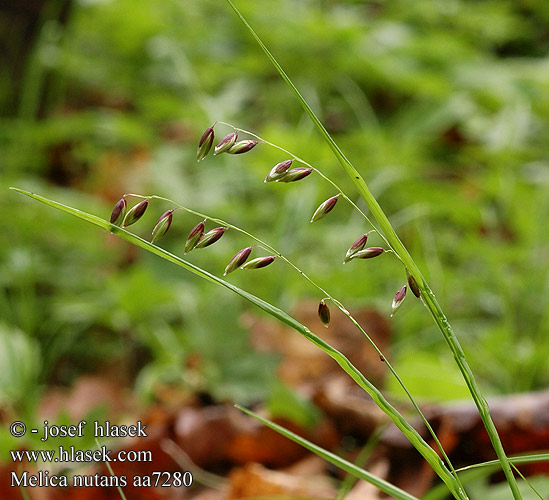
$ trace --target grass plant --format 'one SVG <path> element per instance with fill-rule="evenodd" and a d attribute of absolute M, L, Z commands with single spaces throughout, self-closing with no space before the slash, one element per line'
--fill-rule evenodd
<path fill-rule="evenodd" d="M 110 221 L 22 189 L 11 188 L 16 191 L 112 233 L 123 239 L 245 299 L 269 315 L 292 328 L 335 360 L 339 365 L 378 405 L 429 464 L 453 497 L 459 500 L 469 500 L 461 479 L 415 399 L 384 354 L 338 298 L 319 284 L 281 252 L 253 234 L 224 220 L 201 213 L 162 196 L 152 195 L 126 194 L 116 206 Z M 334 195 L 319 206 L 312 214 L 311 222 L 316 222 L 333 210 L 336 204 L 346 203 L 364 219 L 366 231 L 376 231 L 386 248 L 360 255 L 366 243 L 367 232 L 363 241 L 357 240 L 355 249 L 349 248 L 350 260 L 366 257 L 373 258 L 385 253 L 394 258 L 406 277 L 406 284 L 397 293 L 393 302 L 393 314 L 398 309 L 408 288 L 420 299 L 442 335 L 461 373 L 489 436 L 498 460 L 487 464 L 478 464 L 470 467 L 494 468 L 496 463 L 503 470 L 514 500 L 521 500 L 522 496 L 512 469 L 512 464 L 536 460 L 548 460 L 548 453 L 510 459 L 506 454 L 493 421 L 486 401 L 466 358 L 464 351 L 446 316 L 418 266 L 400 239 L 388 218 L 360 173 L 345 155 L 277 60 L 231 0 L 226 0 L 291 90 L 347 174 L 368 209 L 363 211 L 342 188 L 315 166 L 286 149 L 267 140 L 254 133 L 223 122 L 218 122 L 219 126 L 229 126 L 232 130 L 215 148 L 215 154 L 242 154 L 262 145 L 274 148 L 287 156 L 286 160 L 271 170 L 265 181 L 288 182 L 300 181 L 313 172 L 334 189 Z M 340 352 L 308 328 L 280 308 L 212 273 L 162 248 L 157 242 L 170 228 L 175 210 L 183 210 L 202 220 L 189 233 L 184 253 L 215 243 L 228 230 L 241 232 L 252 244 L 235 255 L 225 270 L 225 275 L 239 268 L 257 269 L 281 260 L 307 281 L 320 297 L 323 323 L 329 323 L 328 305 L 337 307 L 373 347 L 401 386 L 428 429 L 436 445 L 431 447 L 399 410 L 391 404 L 385 395 Z M 414 500 L 414 496 L 290 432 L 242 407 L 237 407 L 244 412 L 285 436 L 295 441 L 356 477 L 371 483 L 387 494 L 400 500 Z M 156 203 L 170 204 L 171 208 L 160 216 L 152 232 L 152 243 L 128 230 L 129 225 L 137 224 L 148 206 Z M 203 160 L 214 144 L 214 125 L 206 130 L 199 143 L 198 160 Z M 258 247 L 271 255 L 249 259 L 252 247 Z M 219 224 L 219 227 L 204 234 L 206 221 Z M 127 210 L 127 200 L 138 199 L 138 203 Z M 238 133 L 248 135 L 248 139 L 237 141 Z"/>

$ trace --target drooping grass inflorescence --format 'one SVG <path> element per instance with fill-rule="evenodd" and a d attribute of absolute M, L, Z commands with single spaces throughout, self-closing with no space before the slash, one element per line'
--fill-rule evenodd
<path fill-rule="evenodd" d="M 361 195 L 376 225 L 329 179 L 317 169 L 279 147 L 269 143 L 252 134 L 259 141 L 248 139 L 237 142 L 239 129 L 235 129 L 216 146 L 214 154 L 242 154 L 251 150 L 260 142 L 270 145 L 288 154 L 293 159 L 277 164 L 264 180 L 285 183 L 298 181 L 315 172 L 339 191 L 338 195 L 359 212 L 384 242 L 386 249 L 380 246 L 365 248 L 368 232 L 353 243 L 345 255 L 344 263 L 354 259 L 370 259 L 389 252 L 404 265 L 407 275 L 407 282 L 395 295 L 392 305 L 392 315 L 402 305 L 408 286 L 427 308 L 451 350 L 474 400 L 516 500 L 521 498 L 517 485 L 488 408 L 467 362 L 462 348 L 428 284 L 358 171 L 345 156 L 283 69 L 231 1 L 227 0 L 281 76 L 295 94 L 304 109 L 328 144 Z M 343 305 L 324 290 L 281 254 L 248 233 L 217 219 L 223 226 L 204 233 L 206 220 L 216 220 L 208 217 L 190 232 L 185 245 L 185 253 L 207 246 L 220 238 L 227 228 L 235 228 L 256 240 L 259 246 L 275 255 L 248 260 L 253 247 L 242 249 L 230 260 L 225 269 L 225 275 L 237 269 L 255 269 L 268 266 L 278 257 L 292 267 L 326 296 L 319 304 L 319 316 L 326 321 L 326 303 L 328 299 L 346 315 L 372 345 L 400 383 L 432 435 L 446 464 L 439 459 L 438 455 L 409 424 L 406 420 L 360 372 L 339 352 L 316 336 L 304 326 L 276 307 L 181 259 L 138 237 L 125 229 L 139 220 L 145 212 L 151 195 L 126 212 L 125 201 L 113 209 L 110 224 L 99 218 L 29 193 L 24 193 L 32 197 L 103 228 L 111 230 L 129 241 L 230 290 L 253 303 L 269 314 L 289 325 L 335 359 L 344 371 L 350 375 L 357 384 L 365 390 L 418 450 L 444 482 L 454 497 L 461 500 L 468 498 L 453 467 L 429 424 L 387 359 Z M 214 143 L 214 124 L 205 131 L 200 140 L 197 151 L 197 160 L 201 161 L 207 156 Z M 164 213 L 153 229 L 154 242 L 167 232 L 171 223 L 171 217 Z M 389 491 L 386 485 L 379 483 L 384 492 L 396 498 L 410 500 L 403 491 Z M 324 205 L 317 220 L 333 209 L 335 201 L 328 211 Z M 293 161 L 301 162 L 304 166 L 290 169 Z M 112 224 L 121 224 L 121 228 L 113 228 Z"/>
<path fill-rule="evenodd" d="M 314 172 L 338 190 L 338 194 L 326 200 L 316 209 L 311 222 L 318 220 L 328 214 L 334 207 L 340 196 L 362 215 L 365 220 L 373 226 L 368 218 L 345 194 L 336 184 L 311 165 L 280 147 L 273 144 L 248 131 L 232 128 L 255 137 L 258 141 L 278 149 L 291 156 L 292 160 L 285 160 L 272 167 L 266 177 L 264 182 L 290 182 L 304 178 Z M 450 481 L 456 481 L 459 485 L 459 480 L 433 429 L 423 415 L 420 409 L 394 369 L 369 336 L 341 303 L 329 295 L 319 303 L 319 317 L 326 327 L 329 320 L 329 310 L 326 304 L 326 298 L 330 299 L 357 328 L 370 343 L 386 363 L 389 369 L 403 388 L 418 413 L 436 442 L 441 454 L 450 468 L 449 474 L 454 478 Z M 364 248 L 371 232 L 375 232 L 387 243 L 389 243 L 375 227 L 358 238 L 346 252 L 344 263 L 354 258 L 365 259 L 370 259 L 389 252 L 399 258 L 393 253 L 391 248 L 374 247 Z M 241 258 L 247 259 L 251 250 L 244 249 L 233 257 L 227 266 L 225 274 L 233 271 L 238 268 L 237 261 Z M 264 263 L 271 264 L 271 258 L 255 259 L 244 266 L 239 266 L 244 269 L 253 268 Z M 287 263 L 295 269 L 312 284 L 324 293 L 325 291 L 315 283 L 292 263 L 279 254 Z M 298 161 L 306 166 L 289 169 L 294 161 Z M 461 486 L 456 486 L 456 498 L 460 498 Z M 270 248 L 262 244 L 267 250 Z M 231 126 L 222 122 L 218 123 Z M 435 469 L 434 463 L 430 462 Z M 445 477 L 443 473 L 441 477 Z"/>
<path fill-rule="evenodd" d="M 356 375 L 355 369 L 329 346 L 313 336 L 309 331 L 271 306 L 254 297 L 171 255 L 167 256 L 156 247 L 154 252 L 209 279 L 229 288 L 295 328 L 320 347 L 329 352 L 363 389 L 367 391 L 426 459 L 456 498 L 463 500 L 468 499 L 454 469 L 435 434 L 411 395 L 386 358 L 364 330 L 341 303 L 330 295 L 281 254 L 248 233 L 221 221 L 207 217 L 191 230 L 185 242 L 185 254 L 196 248 L 204 248 L 219 240 L 230 226 L 253 238 L 267 251 L 271 251 L 275 254 L 247 261 L 252 251 L 251 246 L 241 250 L 230 260 L 225 269 L 225 276 L 237 269 L 259 269 L 269 266 L 277 257 L 281 258 L 320 291 L 328 295 L 319 302 L 318 314 L 322 323 L 327 326 L 330 320 L 330 312 L 325 300 L 331 300 L 358 329 L 371 344 L 403 388 L 433 437 L 446 464 L 439 459 L 437 454 L 408 424 L 398 412 L 383 397 L 376 387 L 363 378 Z M 360 236 L 346 252 L 344 263 L 354 259 L 370 259 L 389 252 L 404 264 L 407 272 L 407 283 L 396 293 L 391 306 L 391 317 L 402 305 L 408 285 L 416 297 L 421 297 L 430 311 L 441 312 L 434 316 L 442 322 L 443 314 L 411 258 L 402 246 L 378 205 L 369 198 L 367 188 L 361 185 L 361 194 L 365 195 L 368 206 L 388 236 L 384 235 L 343 191 L 331 180 L 314 167 L 280 147 L 268 142 L 249 132 L 243 131 L 259 140 L 248 139 L 237 142 L 239 129 L 234 128 L 233 132 L 225 136 L 216 147 L 214 153 L 242 154 L 251 150 L 261 142 L 274 147 L 290 155 L 291 159 L 280 162 L 271 169 L 264 180 L 287 183 L 303 179 L 314 172 L 334 187 L 339 192 L 323 202 L 314 212 L 311 222 L 315 222 L 332 211 L 340 197 L 348 202 L 374 229 Z M 111 224 L 121 224 L 122 230 L 137 222 L 144 214 L 151 198 L 163 198 L 155 196 L 148 196 L 127 211 L 126 194 L 113 208 L 110 219 Z M 153 228 L 152 242 L 156 241 L 166 233 L 171 226 L 174 209 L 164 212 Z M 197 152 L 198 161 L 204 159 L 211 150 L 214 139 L 214 124 L 205 131 L 199 141 Z M 488 413 L 482 414 L 483 405 L 479 402 L 479 409 L 501 461 L 505 464 L 505 456 L 498 446 L 497 435 L 490 427 L 491 420 Z M 368 236 L 374 230 L 389 247 L 366 247 Z M 457 340 L 453 342 L 451 329 L 444 322 L 440 329 L 446 333 L 449 344 L 459 355 L 460 349 Z M 208 219 L 224 224 L 205 233 L 205 224 Z M 476 401 L 479 401 L 478 391 L 472 377 L 470 389 Z M 146 245 L 140 240 L 131 238 L 125 230 L 119 234 L 142 246 Z M 468 368 L 462 358 L 456 358 L 461 370 L 468 373 Z M 93 216 L 87 216 L 85 220 L 101 225 Z M 305 166 L 290 169 L 295 160 Z M 196 215 L 200 214 L 179 206 Z M 348 164 L 349 171 L 354 171 L 352 166 Z M 67 211 L 74 214 L 68 207 L 63 207 Z M 336 152 L 340 151 L 334 146 Z"/>

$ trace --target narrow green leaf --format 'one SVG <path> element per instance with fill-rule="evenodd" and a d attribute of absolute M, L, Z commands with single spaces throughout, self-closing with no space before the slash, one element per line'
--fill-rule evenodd
<path fill-rule="evenodd" d="M 127 500 L 127 499 L 122 489 L 119 485 L 116 485 L 117 489 L 122 500 Z M 109 462 L 107 461 L 106 460 L 105 464 L 109 471 L 110 475 L 114 477 L 115 475 L 111 466 Z M 98 450 L 101 450 L 101 446 L 99 441 L 96 437 L 95 440 Z"/>
<path fill-rule="evenodd" d="M 472 481 L 485 477 L 494 472 L 500 468 L 500 462 L 496 460 L 470 465 L 456 470 L 459 473 L 462 484 L 467 484 Z M 540 462 L 545 461 L 549 461 L 549 453 L 537 453 L 539 454 L 517 455 L 508 457 L 511 464 L 520 464 Z M 444 500 L 447 496 L 447 488 L 442 484 L 433 488 L 426 494 L 422 498 L 422 500 Z"/>
<path fill-rule="evenodd" d="M 477 469 L 464 472 L 460 475 L 460 480 L 463 485 L 466 485 L 479 479 L 485 478 L 500 467 L 500 463 L 496 460 L 493 468 Z M 439 483 L 422 496 L 420 500 L 447 500 L 448 496 L 447 493 L 447 489 L 443 483 Z"/>
<path fill-rule="evenodd" d="M 514 465 L 518 465 L 527 463 L 531 463 L 549 461 L 549 452 L 545 453 L 531 454 L 512 456 L 508 457 L 509 461 Z M 497 466 L 500 462 L 497 460 L 493 460 L 485 462 L 471 465 L 455 470 L 458 472 L 466 471 L 467 470 Z"/>
<path fill-rule="evenodd" d="M 518 469 L 514 464 L 513 467 L 517 474 L 521 477 L 524 482 L 534 493 L 540 500 L 545 500 L 539 492 L 525 476 Z"/>
<path fill-rule="evenodd" d="M 378 426 L 375 431 L 371 434 L 366 443 L 359 452 L 354 463 L 354 465 L 358 467 L 362 470 L 378 444 L 381 438 L 383 433 L 388 426 L 384 424 Z M 335 500 L 344 500 L 357 482 L 357 478 L 351 474 L 347 474 L 343 480 L 338 490 L 338 494 Z M 445 489 L 447 493 L 446 487 Z"/>
<path fill-rule="evenodd" d="M 235 407 L 250 416 L 254 417 L 268 427 L 312 452 L 343 470 L 356 477 L 372 484 L 385 493 L 398 500 L 418 500 L 417 498 L 386 481 L 358 467 L 352 463 L 316 445 L 302 437 L 270 421 L 239 405 L 235 405 Z"/>

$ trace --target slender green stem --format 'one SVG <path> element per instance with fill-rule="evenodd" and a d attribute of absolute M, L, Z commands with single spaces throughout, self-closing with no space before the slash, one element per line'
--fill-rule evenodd
<path fill-rule="evenodd" d="M 145 199 L 155 199 L 164 201 L 177 207 L 202 219 L 206 219 L 239 232 L 254 240 L 257 244 L 265 250 L 274 254 L 292 268 L 314 287 L 318 290 L 338 308 L 351 322 L 360 332 L 370 344 L 385 363 L 390 371 L 406 394 L 413 406 L 436 443 L 439 450 L 458 482 L 459 478 L 451 462 L 437 436 L 434 430 L 424 415 L 403 381 L 387 358 L 374 341 L 342 303 L 328 292 L 328 291 L 318 284 L 288 258 L 275 248 L 247 231 L 222 219 L 212 217 L 206 214 L 198 212 L 167 198 L 155 195 L 141 195 L 133 193 L 129 193 L 124 196 L 130 196 Z"/>
<path fill-rule="evenodd" d="M 127 499 L 122 489 L 118 484 L 116 487 L 119 493 L 119 494 L 123 500 L 127 500 Z M 105 464 L 109 471 L 110 475 L 114 477 L 115 475 L 113 470 L 108 460 Z M 96 437 L 95 440 L 97 446 L 100 451 L 101 449 L 101 445 L 98 439 Z"/>
<path fill-rule="evenodd" d="M 545 453 L 539 453 L 535 454 L 519 455 L 508 457 L 510 463 L 515 464 L 522 464 L 542 462 L 549 461 L 549 452 Z M 490 468 L 495 466 L 499 464 L 499 460 L 494 460 L 486 462 L 471 465 L 457 469 L 457 472 L 467 471 L 473 469 L 486 468 Z"/>
<path fill-rule="evenodd" d="M 399 238 L 387 217 L 360 174 L 344 154 L 281 66 L 231 0 L 226 0 L 264 52 L 282 78 L 294 93 L 301 105 L 325 140 L 364 200 L 374 218 L 385 235 L 393 250 L 399 257 L 419 286 L 423 296 L 423 302 L 437 325 L 452 352 L 478 410 L 507 480 L 515 500 L 523 500 L 496 428 L 490 414 L 488 404 L 483 396 L 471 370 L 468 364 L 463 350 L 440 306 L 413 259 Z"/>
<path fill-rule="evenodd" d="M 360 451 L 354 463 L 358 467 L 363 468 L 377 446 L 383 433 L 387 427 L 385 424 L 377 427 Z M 356 482 L 356 478 L 352 474 L 348 474 L 343 480 L 338 489 L 338 494 L 335 500 L 344 500 L 347 495 L 351 490 Z"/>
<path fill-rule="evenodd" d="M 534 493 L 541 500 L 545 500 L 542 496 L 535 488 L 531 483 L 520 471 L 513 463 L 512 466 L 513 468 L 516 472 Z"/>

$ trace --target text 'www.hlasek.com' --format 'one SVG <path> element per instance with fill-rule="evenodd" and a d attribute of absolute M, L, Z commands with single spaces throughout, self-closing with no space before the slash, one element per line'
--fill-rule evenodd
<path fill-rule="evenodd" d="M 130 485 L 134 487 L 188 487 L 192 485 L 193 477 L 190 471 L 154 471 L 144 475 L 116 475 L 109 464 L 116 463 L 154 462 L 152 451 L 144 449 L 114 451 L 99 443 L 98 438 L 147 438 L 146 427 L 140 420 L 133 425 L 115 425 L 107 421 L 102 423 L 95 421 L 89 423 L 84 420 L 74 425 L 54 425 L 44 420 L 42 428 L 34 428 L 28 429 L 22 421 L 15 421 L 10 426 L 10 435 L 22 439 L 26 434 L 35 435 L 41 443 L 63 440 L 67 440 L 67 444 L 61 444 L 49 449 L 27 449 L 27 445 L 20 449 L 10 451 L 11 459 L 15 464 L 35 464 L 42 469 L 30 472 L 17 467 L 17 471 L 11 471 L 10 486 L 15 487 L 122 487 Z M 79 467 L 79 464 L 90 464 L 92 463 L 105 463 L 109 469 L 110 474 L 96 474 L 69 473 L 71 467 Z M 91 430 L 97 443 L 97 449 L 83 449 L 73 444 L 74 440 L 88 436 Z"/>

